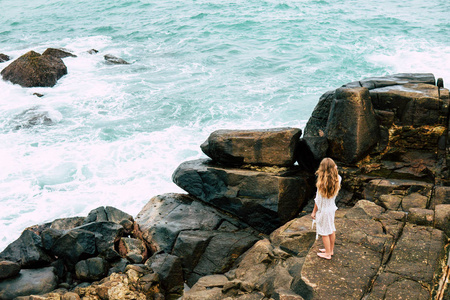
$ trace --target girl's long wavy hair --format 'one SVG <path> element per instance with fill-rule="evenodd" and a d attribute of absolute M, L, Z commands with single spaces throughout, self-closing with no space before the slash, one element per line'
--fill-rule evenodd
<path fill-rule="evenodd" d="M 326 198 L 331 198 L 337 194 L 340 188 L 340 184 L 338 174 L 337 167 L 334 161 L 330 158 L 324 158 L 321 162 L 318 169 L 315 174 L 317 175 L 316 187 L 320 195 Z"/>

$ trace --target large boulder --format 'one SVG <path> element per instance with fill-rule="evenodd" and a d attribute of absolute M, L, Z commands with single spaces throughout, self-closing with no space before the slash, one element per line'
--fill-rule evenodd
<path fill-rule="evenodd" d="M 144 240 L 150 247 L 153 253 L 159 253 L 164 252 L 179 257 L 182 266 L 183 276 L 191 286 L 200 276 L 227 272 L 242 253 L 248 249 L 259 239 L 256 233 L 246 225 L 186 195 L 174 194 L 166 194 L 152 198 L 138 215 L 136 221 L 140 228 Z"/>
<path fill-rule="evenodd" d="M 262 232 L 269 233 L 275 229 L 296 216 L 312 194 L 312 188 L 307 174 L 291 175 L 289 169 L 283 171 L 275 170 L 261 171 L 248 169 L 226 168 L 212 164 L 210 160 L 201 159 L 182 163 L 175 171 L 173 175 L 173 181 L 190 194 L 200 199 L 235 215 Z"/>
<path fill-rule="evenodd" d="M 37 234 L 30 230 L 25 230 L 17 240 L 7 246 L 4 251 L 0 253 L 0 260 L 6 260 L 18 263 L 22 267 L 28 267 L 32 268 L 44 266 L 49 265 L 52 259 L 44 250 L 43 247 L 41 237 L 37 235 Z"/>
<path fill-rule="evenodd" d="M 67 74 L 67 68 L 60 58 L 48 55 L 41 55 L 33 51 L 30 51 L 17 59 L 1 71 L 1 74 L 4 80 L 8 80 L 15 84 L 19 84 L 23 87 L 51 87 L 55 85 L 58 79 L 60 79 L 63 75 Z"/>
<path fill-rule="evenodd" d="M 295 160 L 294 154 L 301 134 L 301 130 L 297 128 L 275 128 L 273 129 L 249 130 L 218 130 L 212 133 L 208 138 L 201 146 L 202 151 L 216 162 L 228 165 L 240 165 L 245 164 L 268 165 L 289 166 L 294 164 Z"/>
<path fill-rule="evenodd" d="M 32 295 L 33 294 L 42 294 L 47 293 L 55 289 L 57 285 L 57 278 L 53 271 L 53 267 L 46 267 L 48 268 L 36 269 L 22 269 L 19 276 L 0 281 L 0 299 L 9 300 L 15 299 L 16 297 Z"/>
<path fill-rule="evenodd" d="M 358 161 L 372 149 L 378 143 L 380 134 L 378 122 L 373 108 L 369 92 L 366 88 L 338 88 L 335 93 L 335 98 L 331 105 L 329 117 L 326 130 L 326 134 L 329 143 L 328 154 L 333 158 L 346 163 L 353 163 Z"/>

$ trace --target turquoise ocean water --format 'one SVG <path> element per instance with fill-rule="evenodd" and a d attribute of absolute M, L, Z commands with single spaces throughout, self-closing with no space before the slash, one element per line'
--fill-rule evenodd
<path fill-rule="evenodd" d="M 231 0 L 140 1 L 84 0 L 59 1 L 51 0 L 0 0 L 0 52 L 16 58 L 30 50 L 42 53 L 48 47 L 65 48 L 79 57 L 63 59 L 69 71 L 54 88 L 23 88 L 0 80 L 0 251 L 16 238 L 25 227 L 59 218 L 86 214 L 98 206 L 112 205 L 135 216 L 152 196 L 168 192 L 182 192 L 171 180 L 171 174 L 182 161 L 204 157 L 198 146 L 216 129 L 263 128 L 287 126 L 303 128 L 321 94 L 348 82 L 371 76 L 379 76 L 400 72 L 430 72 L 450 83 L 450 4 L 449 0 L 373 1 L 365 0 L 321 1 Z M 52 120 L 52 125 L 38 124 L 27 128 L 27 120 L 36 112 Z M 104 63 L 103 54 L 112 54 L 133 63 L 129 65 L 108 65 Z M 96 48 L 100 52 L 92 56 L 85 51 Z M 12 61 L 0 63 L 1 70 Z M 33 96 L 35 92 L 45 95 L 41 98 Z"/>

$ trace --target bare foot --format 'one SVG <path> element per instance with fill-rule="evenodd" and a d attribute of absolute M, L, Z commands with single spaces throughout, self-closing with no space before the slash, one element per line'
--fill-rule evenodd
<path fill-rule="evenodd" d="M 322 258 L 330 260 L 331 259 L 331 255 L 327 255 L 324 253 L 317 253 L 317 257 L 318 256 Z"/>
<path fill-rule="evenodd" d="M 319 249 L 320 252 L 325 253 L 326 251 L 326 249 Z M 331 254 L 332 255 L 334 255 L 333 251 Z"/>

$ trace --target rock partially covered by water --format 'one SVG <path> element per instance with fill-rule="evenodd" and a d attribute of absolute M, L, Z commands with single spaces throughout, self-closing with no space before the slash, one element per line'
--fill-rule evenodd
<path fill-rule="evenodd" d="M 10 59 L 11 58 L 7 55 L 2 53 L 0 53 L 0 63 L 3 62 L 9 61 Z"/>
<path fill-rule="evenodd" d="M 110 54 L 105 54 L 104 57 L 105 61 L 109 64 L 128 64 L 130 63 L 126 61 L 121 58 L 119 58 Z"/>
<path fill-rule="evenodd" d="M 275 128 L 273 129 L 249 130 L 218 130 L 212 133 L 208 138 L 201 146 L 202 151 L 216 162 L 227 165 L 240 165 L 245 164 L 266 165 L 289 166 L 293 165 L 295 161 L 295 151 L 301 135 L 301 130 L 297 128 Z"/>
<path fill-rule="evenodd" d="M 43 125 L 49 126 L 57 123 L 61 121 L 62 115 L 60 112 L 48 107 L 38 105 L 25 110 L 21 113 L 15 116 L 11 122 L 15 130 L 17 130 L 24 128 L 30 128 L 34 126 Z"/>
<path fill-rule="evenodd" d="M 53 87 L 61 77 L 67 74 L 67 67 L 60 58 L 48 55 L 41 55 L 33 51 L 30 51 L 17 59 L 1 71 L 3 79 L 22 86 L 23 87 Z"/>
<path fill-rule="evenodd" d="M 54 272 L 54 267 L 46 267 L 48 268 L 36 269 L 22 269 L 19 276 L 0 281 L 0 299 L 9 300 L 15 299 L 16 297 L 25 296 L 36 294 L 42 294 L 47 293 L 55 289 L 57 285 L 57 278 Z"/>
<path fill-rule="evenodd" d="M 61 49 L 49 48 L 45 50 L 42 55 L 47 55 L 59 58 L 73 57 L 77 57 L 77 56 L 71 53 Z"/>

